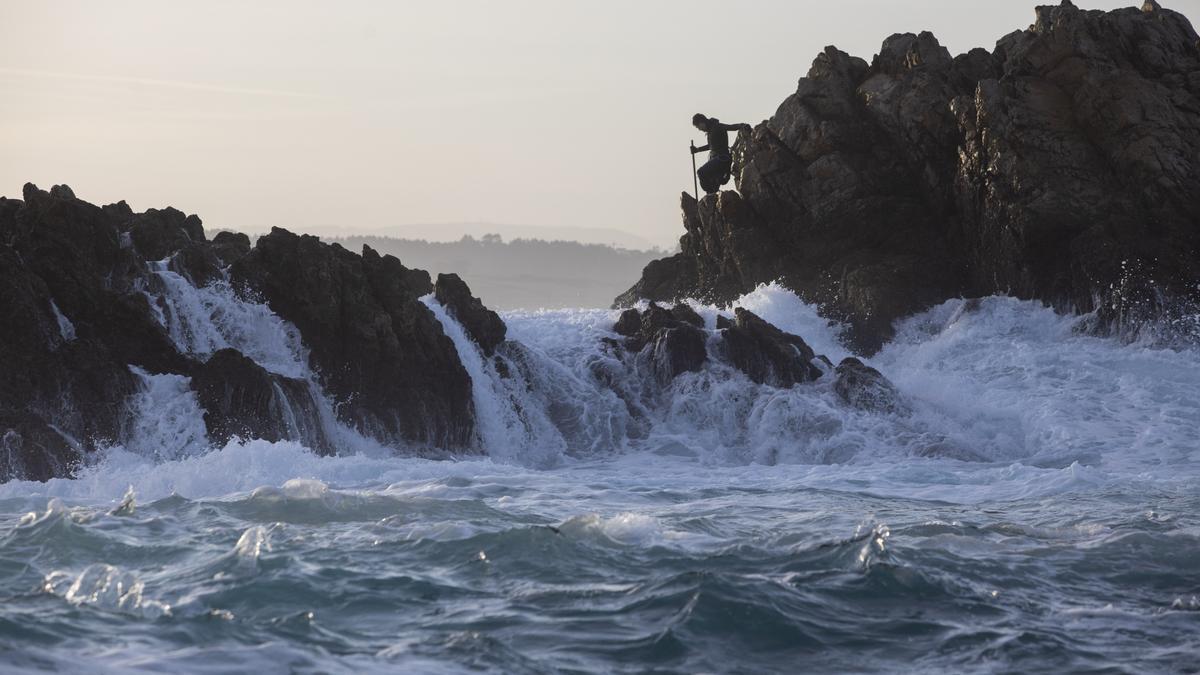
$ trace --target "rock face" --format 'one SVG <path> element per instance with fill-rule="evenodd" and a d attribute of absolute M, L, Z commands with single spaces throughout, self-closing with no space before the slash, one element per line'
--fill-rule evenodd
<path fill-rule="evenodd" d="M 488 356 L 494 355 L 496 347 L 505 340 L 507 328 L 497 313 L 486 308 L 480 300 L 472 295 L 466 283 L 457 274 L 439 274 L 435 287 L 435 298 L 463 327 L 469 337 L 475 341 Z"/>
<path fill-rule="evenodd" d="M 777 280 L 850 325 L 856 346 L 870 352 L 891 336 L 893 320 L 951 297 L 1007 293 L 1083 312 L 1101 308 L 1105 326 L 1157 315 L 1180 303 L 1195 302 L 1200 269 L 1200 40 L 1185 16 L 1154 4 L 1109 12 L 1083 11 L 1066 1 L 1037 9 L 1035 25 L 1002 38 L 991 53 L 979 48 L 953 58 L 930 33 L 892 35 L 870 64 L 829 46 L 771 119 L 740 135 L 734 151 L 738 193 L 725 192 L 696 201 L 684 194 L 681 253 L 648 265 L 640 281 L 617 301 L 618 307 L 642 298 L 668 302 L 686 296 L 725 303 L 759 284 Z"/>
<path fill-rule="evenodd" d="M 147 298 L 134 292 L 133 281 L 144 264 L 120 242 L 119 216 L 78 199 L 60 185 L 49 193 L 26 184 L 22 200 L 0 199 L 0 317 L 0 434 L 7 456 L 0 477 L 21 476 L 37 480 L 67 474 L 80 458 L 79 451 L 119 440 L 128 397 L 137 390 L 138 380 L 128 366 L 137 366 L 151 372 L 187 372 L 192 362 L 177 352 L 162 327 L 153 320 Z"/>
<path fill-rule="evenodd" d="M 707 337 L 703 329 L 703 319 L 687 305 L 679 304 L 669 310 L 651 302 L 644 313 L 632 308 L 623 313 L 614 327 L 615 332 L 627 338 L 623 346 L 630 351 L 638 353 L 640 358 L 647 363 L 661 383 L 667 383 L 682 373 L 699 371 L 708 358 L 706 346 Z"/>
<path fill-rule="evenodd" d="M 258 438 L 270 441 L 291 440 L 298 441 L 322 454 L 330 454 L 336 450 L 320 422 L 321 416 L 306 382 L 273 374 L 237 350 L 224 348 L 214 353 L 204 365 L 196 370 L 191 381 L 191 387 L 205 411 L 204 419 L 209 439 L 220 446 L 235 438 Z"/>
<path fill-rule="evenodd" d="M 732 325 L 722 330 L 725 355 L 731 363 L 758 384 L 768 384 L 778 387 L 790 387 L 799 383 L 810 382 L 820 378 L 824 371 L 814 363 L 818 357 L 802 338 L 783 331 L 744 308 L 736 308 L 734 321 Z"/>
<path fill-rule="evenodd" d="M 368 247 L 360 257 L 336 244 L 328 245 L 313 237 L 275 228 L 230 268 L 234 283 L 262 297 L 277 315 L 297 326 L 310 353 L 310 362 L 327 390 L 336 400 L 348 402 L 337 409 L 342 420 L 368 435 L 389 443 L 411 443 L 455 450 L 467 449 L 473 439 L 474 428 L 470 378 L 459 360 L 453 342 L 446 336 L 434 315 L 419 299 L 433 290 L 427 272 L 406 269 L 394 256 L 380 256 Z"/>
<path fill-rule="evenodd" d="M 333 413 L 319 411 L 318 397 L 331 398 L 338 418 L 357 432 L 393 447 L 435 447 L 440 451 L 475 451 L 475 424 L 470 381 L 449 338 L 420 297 L 434 291 L 429 275 L 365 247 L 363 256 L 276 228 L 252 248 L 246 235 L 223 232 L 208 242 L 199 218 L 170 208 L 136 213 L 124 202 L 98 207 L 78 199 L 66 185 L 43 191 L 30 183 L 19 200 L 0 198 L 0 371 L 0 481 L 15 477 L 41 480 L 70 474 L 89 451 L 130 440 L 133 398 L 147 386 L 142 379 L 164 373 L 186 376 L 203 409 L 210 443 L 222 444 L 232 437 L 299 440 L 320 453 L 339 451 L 329 433 Z M 313 381 L 274 374 L 239 351 L 214 344 L 198 351 L 173 319 L 162 276 L 174 271 L 195 287 L 231 279 L 248 298 L 260 299 L 297 329 L 315 375 Z M 465 303 L 456 298 L 456 316 L 480 317 L 482 344 L 506 333 L 502 322 L 474 299 L 459 279 Z"/>

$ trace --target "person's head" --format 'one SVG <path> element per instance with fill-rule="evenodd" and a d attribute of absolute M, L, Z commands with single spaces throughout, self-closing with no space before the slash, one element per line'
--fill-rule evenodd
<path fill-rule="evenodd" d="M 701 113 L 698 113 L 693 116 L 692 121 L 694 127 L 703 132 L 707 132 L 709 125 L 709 118 Z"/>

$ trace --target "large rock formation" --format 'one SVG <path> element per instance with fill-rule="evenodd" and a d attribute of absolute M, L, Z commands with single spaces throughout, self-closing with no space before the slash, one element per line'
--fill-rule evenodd
<path fill-rule="evenodd" d="M 1002 38 L 991 53 L 979 48 L 953 58 L 930 33 L 892 35 L 870 63 L 828 46 L 771 119 L 740 135 L 734 149 L 737 190 L 695 200 L 684 194 L 681 253 L 648 265 L 641 280 L 616 302 L 621 307 L 641 297 L 665 302 L 688 296 L 724 303 L 762 283 L 777 280 L 851 325 L 854 343 L 868 352 L 890 337 L 893 320 L 953 296 L 1001 293 L 1044 300 L 1063 310 L 1100 311 L 1101 326 L 1153 317 L 1196 299 L 1200 277 L 1200 40 L 1185 16 L 1148 1 L 1144 7 L 1105 12 L 1080 10 L 1066 0 L 1059 6 L 1037 7 L 1035 25 Z"/>
<path fill-rule="evenodd" d="M 335 417 L 355 431 L 390 446 L 476 451 L 471 383 L 454 347 L 432 312 L 419 299 L 434 290 L 429 275 L 366 248 L 360 255 L 276 228 L 252 248 L 245 234 L 222 233 L 209 243 L 199 218 L 170 208 L 135 213 L 125 202 L 99 207 L 80 200 L 64 185 L 45 191 L 26 184 L 22 200 L 0 198 L 0 372 L 0 480 L 19 477 L 41 480 L 69 474 L 90 451 L 131 440 L 133 404 L 149 378 L 162 373 L 186 376 L 202 409 L 210 443 L 221 444 L 234 437 L 297 440 L 320 452 L 338 451 L 329 429 Z M 194 334 L 198 326 L 181 323 L 182 308 L 170 303 L 163 275 L 175 272 L 194 288 L 231 279 L 247 299 L 261 300 L 297 329 L 313 374 L 296 377 L 271 372 L 245 354 Z M 475 300 L 460 279 L 455 294 L 473 300 L 458 311 L 480 319 L 490 337 L 504 338 L 504 323 Z M 201 307 L 193 320 L 210 321 Z"/>
<path fill-rule="evenodd" d="M 366 246 L 361 256 L 308 235 L 297 235 L 276 227 L 230 268 L 234 283 L 262 297 L 274 312 L 297 327 L 310 351 L 310 362 L 334 399 L 348 403 L 339 407 L 340 418 L 367 434 L 390 443 L 411 443 L 458 450 L 470 446 L 474 430 L 470 380 L 450 339 L 443 332 L 433 313 L 418 300 L 433 290 L 428 272 L 407 269 L 394 256 L 381 256 Z"/>

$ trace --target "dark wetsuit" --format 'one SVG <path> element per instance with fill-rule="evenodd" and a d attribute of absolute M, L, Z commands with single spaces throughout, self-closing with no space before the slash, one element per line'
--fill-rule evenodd
<path fill-rule="evenodd" d="M 701 151 L 708 150 L 709 158 L 707 162 L 697 170 L 700 184 L 707 195 L 718 191 L 722 185 L 728 182 L 731 170 L 732 164 L 728 132 L 740 130 L 741 125 L 732 125 L 724 124 L 715 119 L 710 118 L 710 129 L 706 133 L 707 144 L 696 150 Z"/>

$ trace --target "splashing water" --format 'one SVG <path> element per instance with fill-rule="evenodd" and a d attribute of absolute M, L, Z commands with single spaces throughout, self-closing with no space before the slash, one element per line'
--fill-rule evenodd
<path fill-rule="evenodd" d="M 999 296 L 976 302 L 951 301 L 900 323 L 896 339 L 868 361 L 894 382 L 907 403 L 902 413 L 866 412 L 843 405 L 826 380 L 785 390 L 754 384 L 718 359 L 664 386 L 635 358 L 604 346 L 617 313 L 606 310 L 514 312 L 505 315 L 512 341 L 498 350 L 507 378 L 434 300 L 426 298 L 472 376 L 483 457 L 450 462 L 388 455 L 345 435 L 339 456 L 319 457 L 297 442 L 238 441 L 205 449 L 185 381 L 146 375 L 144 437 L 160 441 L 115 448 L 75 479 L 0 484 L 0 668 L 200 671 L 445 672 L 791 672 L 797 669 L 868 672 L 1120 671 L 1173 672 L 1194 668 L 1200 545 L 1200 452 L 1193 432 L 1200 421 L 1200 359 L 1195 351 L 1089 337 L 1075 331 L 1078 318 Z M 192 354 L 230 344 L 305 377 L 306 360 L 288 327 L 263 308 L 239 306 L 220 286 L 167 306 Z M 835 327 L 783 289 L 768 285 L 739 302 L 836 361 L 846 354 Z M 235 334 L 218 328 L 237 312 L 239 326 L 260 325 Z M 696 305 L 712 331 L 718 309 Z"/>

